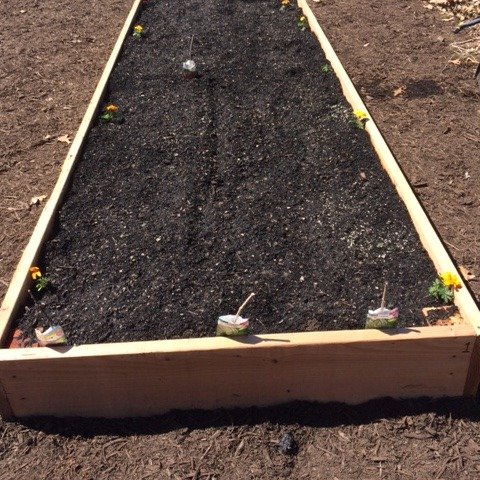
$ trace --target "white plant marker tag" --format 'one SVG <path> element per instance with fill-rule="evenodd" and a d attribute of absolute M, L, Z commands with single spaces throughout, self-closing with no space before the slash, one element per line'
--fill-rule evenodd
<path fill-rule="evenodd" d="M 191 38 L 190 45 L 188 59 L 184 62 L 182 63 L 182 67 L 184 71 L 187 78 L 193 78 L 196 74 L 196 65 L 193 59 L 192 58 L 192 53 L 193 41 L 194 37 L 193 34 Z"/>
<path fill-rule="evenodd" d="M 369 310 L 367 315 L 367 319 L 365 325 L 365 329 L 396 328 L 398 323 L 398 318 L 399 312 L 398 308 L 389 309 L 385 307 L 386 293 L 388 282 L 385 282 L 384 287 L 382 298 L 381 307 L 375 310 Z"/>
<path fill-rule="evenodd" d="M 217 325 L 216 336 L 232 336 L 245 335 L 248 333 L 249 323 L 249 319 L 241 317 L 240 314 L 255 294 L 251 293 L 245 301 L 240 307 L 235 315 L 226 315 L 218 317 L 217 321 Z"/>
<path fill-rule="evenodd" d="M 191 73 L 195 73 L 196 71 L 196 65 L 194 61 L 190 59 L 188 60 L 184 61 L 182 65 L 183 69 Z"/>
<path fill-rule="evenodd" d="M 52 326 L 45 330 L 44 332 L 42 328 L 35 328 L 35 334 L 40 346 L 44 346 L 65 344 L 67 341 L 65 334 L 61 326 Z"/>

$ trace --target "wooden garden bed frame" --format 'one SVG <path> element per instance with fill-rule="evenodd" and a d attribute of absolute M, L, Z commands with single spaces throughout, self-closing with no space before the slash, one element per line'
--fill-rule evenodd
<path fill-rule="evenodd" d="M 4 418 L 37 415 L 110 417 L 145 416 L 163 413 L 171 409 L 265 406 L 294 400 L 360 402 L 383 396 L 401 398 L 475 395 L 479 383 L 480 349 L 478 340 L 480 312 L 465 285 L 454 298 L 465 322 L 458 325 L 399 329 L 394 331 L 358 330 L 263 335 L 238 338 L 206 338 L 85 345 L 69 347 L 10 349 L 0 349 L 0 412 Z M 19 263 L 0 311 L 0 341 L 4 345 L 16 314 L 23 303 L 30 283 L 29 267 L 35 264 L 50 231 L 91 124 L 98 114 L 108 80 L 139 9 L 140 0 L 135 0 L 64 163 L 60 176 Z M 370 119 L 365 126 L 379 158 L 405 204 L 422 242 L 438 271 L 458 272 L 374 122 Z M 367 110 L 305 0 L 298 0 L 299 4 L 341 83 L 345 95 L 354 110 Z"/>

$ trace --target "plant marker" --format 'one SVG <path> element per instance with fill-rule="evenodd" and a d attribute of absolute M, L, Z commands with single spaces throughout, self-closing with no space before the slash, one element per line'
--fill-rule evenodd
<path fill-rule="evenodd" d="M 194 37 L 193 34 L 191 38 L 190 45 L 188 59 L 184 62 L 183 62 L 182 66 L 186 78 L 195 78 L 197 75 L 195 62 L 192 59 L 192 53 L 193 41 Z"/>
<path fill-rule="evenodd" d="M 385 307 L 386 293 L 388 282 L 385 282 L 384 287 L 382 298 L 381 307 L 375 310 L 369 310 L 367 315 L 367 319 L 365 325 L 365 329 L 395 328 L 397 327 L 399 313 L 398 308 L 389 309 Z"/>
<path fill-rule="evenodd" d="M 62 327 L 57 325 L 58 326 L 53 326 L 44 331 L 41 327 L 35 329 L 35 334 L 40 346 L 44 346 L 59 345 L 67 343 L 66 337 Z"/>
<path fill-rule="evenodd" d="M 247 299 L 243 303 L 240 307 L 235 315 L 226 315 L 218 317 L 217 321 L 217 325 L 216 336 L 234 336 L 245 335 L 248 333 L 249 323 L 249 319 L 243 318 L 240 315 L 242 311 L 253 297 L 255 296 L 255 293 L 251 293 Z"/>

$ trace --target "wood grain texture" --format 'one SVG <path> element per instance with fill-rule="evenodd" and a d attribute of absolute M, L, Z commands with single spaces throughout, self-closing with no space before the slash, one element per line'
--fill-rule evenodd
<path fill-rule="evenodd" d="M 478 392 L 480 380 L 480 338 L 478 335 L 475 340 L 469 347 L 472 351 L 467 377 L 464 389 L 463 395 L 467 397 L 475 397 Z"/>
<path fill-rule="evenodd" d="M 29 268 L 36 264 L 41 248 L 49 236 L 54 220 L 62 201 L 64 195 L 69 186 L 69 182 L 76 162 L 79 157 L 87 135 L 93 122 L 96 118 L 103 99 L 110 75 L 120 54 L 125 37 L 130 33 L 131 26 L 137 13 L 141 0 L 135 0 L 101 76 L 63 165 L 59 177 L 51 194 L 43 209 L 32 235 L 22 255 L 4 299 L 0 308 L 0 345 L 4 344 L 9 331 L 10 324 L 24 300 L 31 281 L 29 272 Z"/>
<path fill-rule="evenodd" d="M 425 395 L 434 397 L 463 395 L 471 352 L 466 349 L 467 343 L 476 339 L 473 329 L 467 325 L 453 327 L 422 328 L 387 334 L 379 331 L 324 332 L 304 334 L 250 336 L 240 340 L 221 338 L 143 342 L 36 349 L 20 349 L 1 352 L 0 377 L 14 414 L 19 417 L 33 415 L 121 417 L 154 415 L 173 409 L 261 406 L 276 404 L 292 400 L 360 402 L 379 397 L 411 398 Z"/>
<path fill-rule="evenodd" d="M 424 210 L 375 123 L 338 57 L 332 47 L 306 0 L 298 0 L 298 4 L 307 18 L 312 31 L 318 39 L 324 52 L 340 82 L 345 96 L 353 110 L 360 110 L 366 112 L 369 118 L 366 124 L 366 130 L 370 136 L 372 144 L 384 168 L 395 186 L 409 213 L 423 246 L 432 260 L 439 273 L 449 271 L 457 274 L 459 278 L 462 278 Z M 471 294 L 462 282 L 463 287 L 455 296 L 455 302 L 463 318 L 470 322 L 480 335 L 480 312 Z"/>
<path fill-rule="evenodd" d="M 9 400 L 5 391 L 2 384 L 0 382 L 0 413 L 2 420 L 6 421 L 10 421 L 14 419 L 15 417 L 10 404 Z"/>

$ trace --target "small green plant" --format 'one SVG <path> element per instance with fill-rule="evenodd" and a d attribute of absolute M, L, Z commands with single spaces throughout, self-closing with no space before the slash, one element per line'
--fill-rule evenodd
<path fill-rule="evenodd" d="M 445 272 L 435 279 L 432 284 L 429 288 L 429 294 L 434 298 L 440 301 L 445 304 L 453 303 L 454 296 L 454 292 L 460 288 L 461 288 L 461 283 L 459 278 L 454 274 L 450 272 Z"/>
<path fill-rule="evenodd" d="M 298 28 L 302 31 L 305 31 L 308 27 L 308 21 L 306 17 L 307 16 L 301 15 L 298 20 L 297 23 Z"/>
<path fill-rule="evenodd" d="M 429 289 L 429 294 L 434 298 L 446 304 L 450 303 L 453 299 L 453 293 L 450 288 L 445 286 L 440 279 L 436 279 L 432 284 Z"/>
<path fill-rule="evenodd" d="M 142 25 L 138 24 L 133 27 L 133 37 L 137 38 L 141 38 L 144 36 L 145 32 L 145 31 Z"/>
<path fill-rule="evenodd" d="M 355 110 L 354 112 L 353 110 L 353 115 L 351 121 L 352 123 L 356 128 L 364 130 L 366 122 L 369 120 L 368 115 L 364 112 L 360 110 Z"/>
<path fill-rule="evenodd" d="M 103 111 L 100 117 L 100 119 L 107 123 L 111 122 L 115 119 L 119 109 L 117 105 L 111 104 L 107 104 L 103 109 Z"/>
<path fill-rule="evenodd" d="M 41 271 L 38 266 L 34 266 L 30 268 L 31 277 L 34 282 L 35 288 L 37 292 L 41 292 L 46 289 L 49 285 L 50 282 L 49 282 L 48 278 L 42 275 Z"/>
<path fill-rule="evenodd" d="M 327 64 L 325 64 L 321 66 L 321 72 L 326 75 L 330 73 L 331 73 L 331 69 L 329 65 Z"/>

